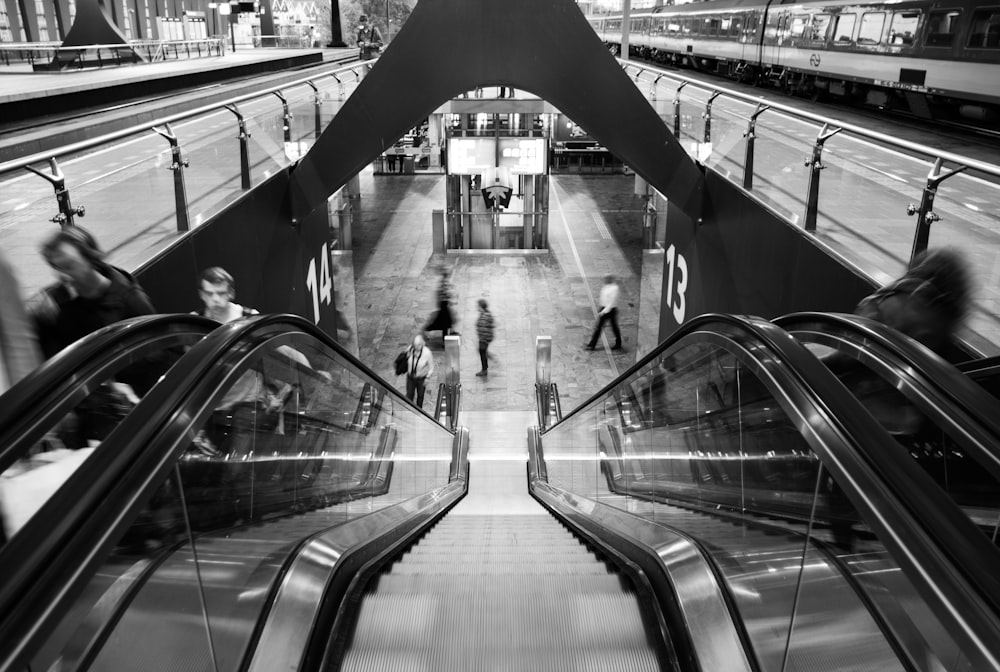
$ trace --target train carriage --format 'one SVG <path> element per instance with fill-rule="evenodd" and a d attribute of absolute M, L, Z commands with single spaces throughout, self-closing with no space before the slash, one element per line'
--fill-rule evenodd
<path fill-rule="evenodd" d="M 900 107 L 922 117 L 957 116 L 1000 124 L 1000 0 L 992 4 L 965 0 L 883 0 L 868 2 L 853 0 L 782 1 L 762 3 L 758 0 L 718 0 L 709 2 L 661 7 L 632 15 L 629 38 L 632 54 L 652 60 L 772 84 L 805 95 L 829 95 L 880 107 Z M 620 48 L 622 16 L 592 17 L 594 28 L 611 49 Z"/>

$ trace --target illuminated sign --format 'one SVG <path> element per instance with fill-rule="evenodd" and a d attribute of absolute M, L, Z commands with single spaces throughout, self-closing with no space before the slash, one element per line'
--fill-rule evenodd
<path fill-rule="evenodd" d="M 453 137 L 448 140 L 448 171 L 452 174 L 483 174 L 489 169 L 499 167 L 508 169 L 511 174 L 545 174 L 547 165 L 547 146 L 545 138 L 531 138 L 503 137 L 499 138 L 499 153 L 496 138 L 490 137 Z"/>
<path fill-rule="evenodd" d="M 546 140 L 542 138 L 500 138 L 500 166 L 509 168 L 511 174 L 545 174 L 547 161 Z"/>

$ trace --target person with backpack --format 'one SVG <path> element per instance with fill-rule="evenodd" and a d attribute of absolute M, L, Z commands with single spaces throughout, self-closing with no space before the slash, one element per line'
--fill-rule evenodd
<path fill-rule="evenodd" d="M 361 15 L 359 19 L 359 26 L 356 41 L 359 51 L 359 58 L 362 60 L 370 60 L 382 49 L 382 38 L 380 33 L 376 26 L 369 22 L 367 15 Z"/>

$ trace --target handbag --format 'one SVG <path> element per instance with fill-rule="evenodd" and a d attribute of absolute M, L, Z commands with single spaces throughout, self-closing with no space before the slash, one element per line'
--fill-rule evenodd
<path fill-rule="evenodd" d="M 408 351 L 404 350 L 397 355 L 394 362 L 396 375 L 400 375 L 406 373 L 408 366 L 407 359 Z"/>

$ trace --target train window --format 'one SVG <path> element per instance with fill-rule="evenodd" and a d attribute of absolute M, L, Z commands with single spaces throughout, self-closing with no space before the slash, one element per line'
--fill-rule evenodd
<path fill-rule="evenodd" d="M 803 14 L 798 15 L 794 15 L 786 28 L 787 32 L 787 37 L 796 38 L 802 38 L 806 32 L 806 28 L 809 24 L 809 15 Z"/>
<path fill-rule="evenodd" d="M 605 30 L 608 31 L 620 31 L 622 26 L 622 19 L 607 19 Z"/>
<path fill-rule="evenodd" d="M 812 22 L 809 37 L 811 40 L 825 42 L 827 38 L 827 33 L 832 17 L 830 14 L 817 14 L 812 17 Z"/>
<path fill-rule="evenodd" d="M 741 35 L 743 23 L 743 18 L 738 15 L 737 16 L 733 16 L 730 25 L 729 35 L 736 37 Z"/>
<path fill-rule="evenodd" d="M 717 17 L 708 17 L 704 19 L 703 26 L 703 34 L 713 36 L 718 35 L 721 27 L 721 18 Z"/>
<path fill-rule="evenodd" d="M 671 21 L 668 25 L 667 29 L 669 35 L 673 36 L 678 34 L 681 30 L 681 26 L 679 22 L 675 21 Z"/>
<path fill-rule="evenodd" d="M 856 22 L 856 14 L 850 13 L 844 13 L 837 16 L 833 34 L 833 40 L 834 44 L 847 44 L 851 43 Z"/>
<path fill-rule="evenodd" d="M 958 25 L 961 12 L 957 10 L 946 10 L 929 12 L 927 32 L 925 42 L 927 47 L 950 47 L 954 41 L 955 35 L 958 31 Z"/>
<path fill-rule="evenodd" d="M 695 35 L 699 33 L 699 27 L 700 21 L 696 19 L 684 19 L 683 28 L 685 35 Z"/>
<path fill-rule="evenodd" d="M 909 46 L 913 44 L 915 38 L 920 17 L 920 12 L 916 11 L 899 11 L 894 12 L 890 26 L 888 42 L 892 45 L 896 45 Z"/>
<path fill-rule="evenodd" d="M 857 43 L 867 45 L 879 44 L 882 40 L 882 33 L 885 22 L 885 12 L 867 12 L 862 15 L 860 27 L 858 31 Z"/>
<path fill-rule="evenodd" d="M 972 27 L 967 47 L 974 48 L 1000 49 L 1000 8 L 978 10 L 973 14 Z"/>

